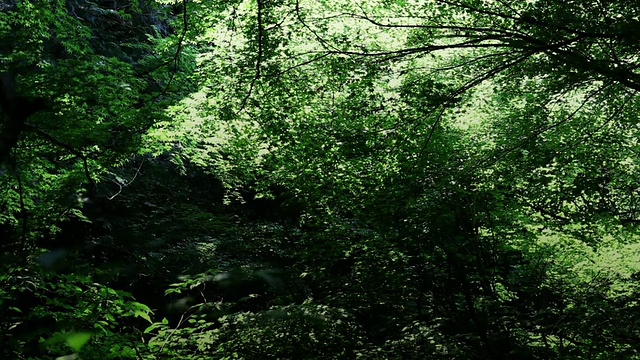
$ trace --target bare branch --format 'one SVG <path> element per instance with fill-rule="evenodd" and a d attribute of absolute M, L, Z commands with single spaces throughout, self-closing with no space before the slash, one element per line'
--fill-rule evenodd
<path fill-rule="evenodd" d="M 122 192 L 123 188 L 128 186 L 132 184 L 136 179 L 140 172 L 141 168 L 144 163 L 144 159 L 143 159 L 137 169 L 136 172 L 131 180 L 127 182 L 123 183 L 122 183 L 118 181 L 111 181 L 113 182 L 119 186 L 119 188 L 118 192 L 113 195 L 109 197 L 107 197 L 108 200 L 112 200 L 116 197 Z"/>

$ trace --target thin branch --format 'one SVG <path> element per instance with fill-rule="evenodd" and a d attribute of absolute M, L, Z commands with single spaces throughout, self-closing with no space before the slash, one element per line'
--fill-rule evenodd
<path fill-rule="evenodd" d="M 131 339 L 131 343 L 135 351 L 136 355 L 139 360 L 144 360 L 144 359 L 134 339 Z"/>
<path fill-rule="evenodd" d="M 174 64 L 174 73 L 177 69 L 179 64 L 179 57 L 186 35 L 188 29 L 187 0 L 183 0 L 182 2 L 183 10 L 183 26 L 179 40 L 177 46 L 177 50 L 173 57 L 155 66 L 145 70 L 141 72 L 136 73 L 137 76 L 147 75 L 159 69 L 172 63 Z"/>
<path fill-rule="evenodd" d="M 451 93 L 445 101 L 439 105 L 441 108 L 422 148 L 418 154 L 417 160 L 410 169 L 411 171 L 417 166 L 424 154 L 434 134 L 437 127 L 441 121 L 446 109 L 446 104 L 452 101 L 457 97 L 479 84 L 493 77 L 499 73 L 507 69 L 520 63 L 533 55 L 533 52 L 528 52 L 508 63 L 496 67 L 478 76 L 464 84 L 455 91 Z"/>
<path fill-rule="evenodd" d="M 592 137 L 608 124 L 616 118 L 624 109 L 631 100 L 637 95 L 638 91 L 633 91 L 615 111 L 599 126 L 593 131 L 587 134 L 584 138 L 579 140 L 574 144 L 581 143 L 586 141 Z"/>
<path fill-rule="evenodd" d="M 570 223 L 571 219 L 558 214 L 557 212 L 551 211 L 546 209 L 540 205 L 537 205 L 527 201 L 523 199 L 524 204 L 528 206 L 532 209 L 537 211 L 544 215 L 545 215 L 558 221 L 562 224 L 565 225 Z"/>
<path fill-rule="evenodd" d="M 440 30 L 465 31 L 479 33 L 488 33 L 493 34 L 497 33 L 505 35 L 516 36 L 522 36 L 522 35 L 514 32 L 498 28 L 478 27 L 455 25 L 422 24 L 404 24 L 382 23 L 367 15 L 363 10 L 363 15 L 352 13 L 344 13 L 342 14 L 357 19 L 365 20 L 378 27 L 387 28 L 410 28 Z"/>
<path fill-rule="evenodd" d="M 258 50 L 256 58 L 255 70 L 255 74 L 249 85 L 248 91 L 245 97 L 243 98 L 240 109 L 238 113 L 242 112 L 245 109 L 247 102 L 251 96 L 256 82 L 261 76 L 261 65 L 263 53 L 263 33 L 262 4 L 261 0 L 257 0 L 257 40 Z"/>
<path fill-rule="evenodd" d="M 136 103 L 134 107 L 142 107 L 146 101 L 155 101 L 166 95 L 170 87 L 174 80 L 179 67 L 180 57 L 188 29 L 188 23 L 187 4 L 188 0 L 182 0 L 183 14 L 183 26 L 181 34 L 178 40 L 176 52 L 172 58 L 165 61 L 149 70 L 135 74 L 138 76 L 146 75 L 162 67 L 167 66 L 172 63 L 174 64 L 168 80 L 161 92 L 149 100 L 144 100 L 142 99 Z"/>
<path fill-rule="evenodd" d="M 296 11 L 294 10 L 292 10 L 288 12 L 283 16 L 282 16 L 281 20 L 276 23 L 273 24 L 273 25 L 266 27 L 263 28 L 264 32 L 268 32 L 282 26 L 282 25 L 288 18 L 291 15 Z"/>
<path fill-rule="evenodd" d="M 26 239 L 28 231 L 27 224 L 27 219 L 28 215 L 26 209 L 24 197 L 24 189 L 21 175 L 18 169 L 17 162 L 14 154 L 9 159 L 12 173 L 13 173 L 17 181 L 18 187 L 19 202 L 20 210 L 20 215 L 22 230 L 20 245 L 22 246 L 22 250 L 24 250 L 26 245 Z"/>
<path fill-rule="evenodd" d="M 453 1 L 445 0 L 437 0 L 437 1 L 447 5 L 471 11 L 479 14 L 498 17 L 499 18 L 507 20 L 511 20 L 517 23 L 524 23 L 535 26 L 540 26 L 554 30 L 561 30 L 573 34 L 593 38 L 619 38 L 619 35 L 603 33 L 596 33 L 585 31 L 575 29 L 553 23 L 547 23 L 534 18 L 530 16 L 516 16 L 494 11 L 479 8 Z"/>
<path fill-rule="evenodd" d="M 478 56 L 466 61 L 456 64 L 448 66 L 436 68 L 426 76 L 435 74 L 437 72 L 448 71 L 471 65 L 480 61 L 490 58 L 504 56 L 513 55 L 519 52 L 523 52 L 525 51 L 513 50 L 501 52 Z"/>
<path fill-rule="evenodd" d="M 88 168 L 87 156 L 80 151 L 69 145 L 59 140 L 55 137 L 47 132 L 43 130 L 39 129 L 34 125 L 30 123 L 25 122 L 25 126 L 29 128 L 38 135 L 59 146 L 65 149 L 77 157 L 82 160 L 84 169 L 85 175 L 89 183 L 89 192 L 92 193 L 96 191 L 97 185 L 93 178 L 92 178 Z"/>
<path fill-rule="evenodd" d="M 182 51 L 183 44 L 188 30 L 188 23 L 187 4 L 188 0 L 182 0 L 183 10 L 183 28 L 177 46 L 176 52 L 173 59 L 174 65 L 173 71 L 170 76 L 169 80 L 162 94 L 165 94 L 168 90 L 171 84 L 175 77 L 175 74 L 178 70 L 180 58 Z"/>
<path fill-rule="evenodd" d="M 489 156 L 477 163 L 472 169 L 477 169 L 485 166 L 491 160 L 491 166 L 515 150 L 520 148 L 525 144 L 534 138 L 565 123 L 569 122 L 581 110 L 582 110 L 591 99 L 611 85 L 610 82 L 603 85 L 588 95 L 574 111 L 560 121 L 538 130 L 528 135 L 524 140 L 502 152 L 497 156 Z"/>
<path fill-rule="evenodd" d="M 517 10 L 510 5 L 509 2 L 504 1 L 502 0 L 498 0 L 499 3 L 504 6 L 517 15 L 518 18 L 521 18 L 521 14 L 519 14 Z"/>
<path fill-rule="evenodd" d="M 257 34 L 258 50 L 256 62 L 256 70 L 255 79 L 259 78 L 261 74 L 261 64 L 263 52 L 263 33 L 262 4 L 262 0 L 257 0 L 257 29 L 258 33 Z"/>
<path fill-rule="evenodd" d="M 585 56 L 572 51 L 556 48 L 546 50 L 545 53 L 552 57 L 559 59 L 565 62 L 570 62 L 574 68 L 585 71 L 591 71 L 607 78 L 615 81 L 627 87 L 636 91 L 640 91 L 640 80 L 638 75 L 628 69 L 620 68 L 612 68 L 601 62 L 591 60 Z"/>
<path fill-rule="evenodd" d="M 323 54 L 303 62 L 294 65 L 286 69 L 279 72 L 263 75 L 266 77 L 276 77 L 284 74 L 297 68 L 305 66 L 322 59 L 331 55 L 333 55 L 330 53 L 325 53 Z"/>
<path fill-rule="evenodd" d="M 24 198 L 24 190 L 21 177 L 17 171 L 16 176 L 18 184 L 19 197 L 21 217 L 22 225 L 21 244 L 23 247 L 26 245 L 27 229 L 27 219 L 28 215 L 26 209 Z"/>
<path fill-rule="evenodd" d="M 436 1 L 450 6 L 464 9 L 479 13 L 485 15 L 494 16 L 499 18 L 517 21 L 522 20 L 521 18 L 511 15 L 506 14 L 485 9 L 481 9 L 457 2 L 445 0 L 438 0 Z"/>
<path fill-rule="evenodd" d="M 184 322 L 189 320 L 195 313 L 192 313 L 185 317 L 185 316 L 189 310 L 186 310 L 181 316 L 175 328 L 171 329 L 171 331 L 167 336 L 161 347 L 158 352 L 161 353 L 163 352 L 164 348 L 168 345 L 169 341 L 172 337 L 177 332 L 180 327 Z"/>
<path fill-rule="evenodd" d="M 484 41 L 493 40 L 497 38 L 488 36 L 483 38 L 475 39 L 470 40 L 454 44 L 442 45 L 431 45 L 394 50 L 374 52 L 367 52 L 350 50 L 334 51 L 329 51 L 328 54 L 352 55 L 366 57 L 378 57 L 391 55 L 395 56 L 398 55 L 403 56 L 416 53 L 429 53 L 442 50 L 472 48 L 495 48 L 514 47 L 507 44 L 499 43 L 483 43 Z"/>
<path fill-rule="evenodd" d="M 295 9 L 296 15 L 298 20 L 303 26 L 304 27 L 311 32 L 314 36 L 322 45 L 325 49 L 330 50 L 328 49 L 336 50 L 338 50 L 334 47 L 327 41 L 323 38 L 314 30 L 307 24 L 305 20 L 304 21 L 300 12 L 299 0 L 296 0 Z"/>
<path fill-rule="evenodd" d="M 143 159 L 137 169 L 136 172 L 131 180 L 122 184 L 120 182 L 114 181 L 113 182 L 117 184 L 119 188 L 118 192 L 113 195 L 109 197 L 107 197 L 108 200 L 112 200 L 122 192 L 123 188 L 128 186 L 134 182 L 140 172 L 141 168 L 144 163 L 144 159 Z"/>

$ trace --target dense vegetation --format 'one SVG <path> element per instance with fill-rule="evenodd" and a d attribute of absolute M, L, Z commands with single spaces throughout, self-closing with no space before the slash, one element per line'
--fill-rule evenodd
<path fill-rule="evenodd" d="M 9 0 L 0 3 L 0 358 L 14 359 L 640 359 L 640 127 L 640 2 L 617 0 L 367 0 Z"/>

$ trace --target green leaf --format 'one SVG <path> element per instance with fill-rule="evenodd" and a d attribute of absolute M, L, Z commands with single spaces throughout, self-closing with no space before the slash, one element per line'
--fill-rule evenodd
<path fill-rule="evenodd" d="M 158 322 L 154 323 L 145 329 L 143 333 L 145 334 L 150 333 L 150 332 L 160 328 L 167 327 L 168 323 L 169 323 L 167 318 L 163 318 L 161 322 Z"/>
<path fill-rule="evenodd" d="M 63 336 L 67 345 L 77 352 L 90 340 L 93 334 L 90 332 L 72 332 Z"/>
<path fill-rule="evenodd" d="M 140 317 L 146 320 L 150 323 L 154 323 L 153 322 L 148 314 L 153 313 L 150 308 L 146 305 L 138 302 L 129 302 L 129 307 L 133 313 L 135 317 Z"/>

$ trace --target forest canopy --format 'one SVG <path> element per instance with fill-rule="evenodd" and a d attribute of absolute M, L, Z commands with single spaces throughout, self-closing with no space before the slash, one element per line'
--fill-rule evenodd
<path fill-rule="evenodd" d="M 640 305 L 639 158 L 640 2 L 616 0 L 458 0 L 405 1 L 401 0 L 228 0 L 11 0 L 0 3 L 0 323 L 2 358 L 42 359 L 640 359 Z"/>

